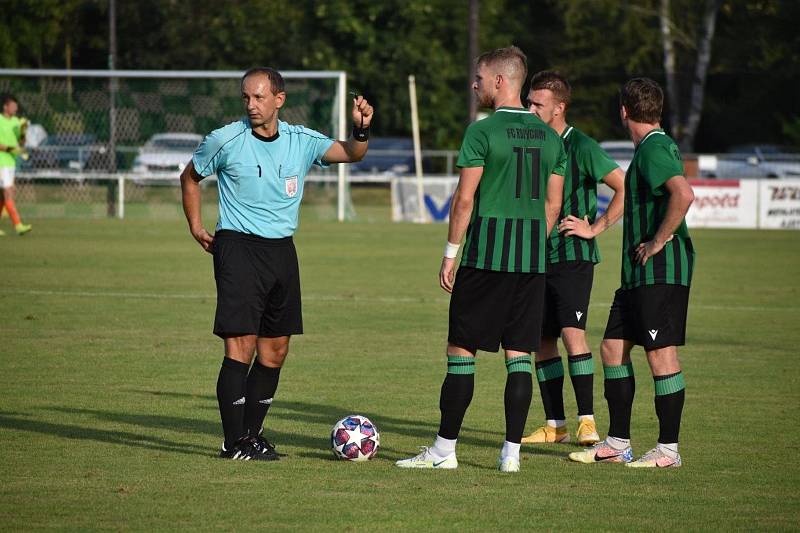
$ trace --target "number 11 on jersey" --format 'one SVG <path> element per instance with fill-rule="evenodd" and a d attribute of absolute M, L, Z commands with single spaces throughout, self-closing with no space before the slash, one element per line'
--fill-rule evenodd
<path fill-rule="evenodd" d="M 522 181 L 525 174 L 525 166 L 527 153 L 531 155 L 531 200 L 540 200 L 540 148 L 536 147 L 514 147 L 513 149 L 517 156 L 516 189 L 515 199 L 521 198 Z"/>

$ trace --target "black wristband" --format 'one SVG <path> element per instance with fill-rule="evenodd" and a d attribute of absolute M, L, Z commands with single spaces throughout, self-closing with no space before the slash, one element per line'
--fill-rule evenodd
<path fill-rule="evenodd" d="M 358 142 L 367 142 L 369 138 L 369 127 L 363 128 L 358 127 L 354 126 L 352 134 L 354 139 Z"/>

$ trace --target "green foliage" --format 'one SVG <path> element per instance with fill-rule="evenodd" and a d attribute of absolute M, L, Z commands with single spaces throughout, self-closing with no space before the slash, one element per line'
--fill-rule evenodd
<path fill-rule="evenodd" d="M 467 57 L 468 3 L 449 0 L 269 0 L 241 0 L 221 4 L 215 0 L 143 0 L 117 3 L 118 69 L 213 69 L 242 70 L 257 64 L 269 64 L 284 70 L 347 70 L 350 85 L 376 103 L 376 135 L 409 135 L 410 127 L 407 75 L 416 75 L 423 144 L 427 147 L 458 148 L 467 119 L 470 95 L 468 75 L 471 58 Z M 619 85 L 633 75 L 644 75 L 664 81 L 658 15 L 659 0 L 539 0 L 534 2 L 480 1 L 480 50 L 516 44 L 528 54 L 530 72 L 553 67 L 569 75 L 575 91 L 570 120 L 599 139 L 625 136 L 619 124 L 616 98 Z M 722 0 L 708 78 L 706 102 L 696 144 L 698 150 L 716 150 L 747 141 L 780 142 L 782 123 L 796 113 L 796 96 L 800 91 L 800 36 L 795 27 L 800 17 L 800 3 L 793 0 Z M 100 0 L 6 0 L 0 25 L 0 64 L 9 67 L 66 67 L 68 52 L 72 68 L 106 68 L 108 64 L 108 3 Z M 686 102 L 694 68 L 694 44 L 704 3 L 691 0 L 671 0 L 682 99 Z"/>

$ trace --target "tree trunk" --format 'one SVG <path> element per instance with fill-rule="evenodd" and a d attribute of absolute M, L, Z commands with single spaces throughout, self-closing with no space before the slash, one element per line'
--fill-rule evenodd
<path fill-rule="evenodd" d="M 711 56 L 711 47 L 715 30 L 716 17 L 720 4 L 720 0 L 707 0 L 703 21 L 702 32 L 699 39 L 696 65 L 691 94 L 690 104 L 685 128 L 680 143 L 681 151 L 693 151 L 695 138 L 702 112 L 705 86 L 708 68 Z"/>
<path fill-rule="evenodd" d="M 670 0 L 661 0 L 659 14 L 663 53 L 663 60 L 666 82 L 666 89 L 672 137 L 681 138 L 683 129 L 680 117 L 681 117 L 679 103 L 679 90 L 676 77 L 676 57 L 670 12 Z"/>
<path fill-rule="evenodd" d="M 477 114 L 477 102 L 472 87 L 476 74 L 476 69 L 475 60 L 479 54 L 478 50 L 479 30 L 479 0 L 469 0 L 468 31 L 469 75 L 468 85 L 469 119 L 470 124 L 475 121 Z"/>

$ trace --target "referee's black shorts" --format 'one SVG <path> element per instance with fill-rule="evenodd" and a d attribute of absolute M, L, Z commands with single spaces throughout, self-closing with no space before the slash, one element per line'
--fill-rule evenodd
<path fill-rule="evenodd" d="M 213 333 L 223 338 L 247 335 L 256 335 L 262 337 L 279 337 L 303 333 L 299 271 L 296 251 L 291 237 L 270 239 L 228 230 L 216 231 L 213 245 L 214 269 L 217 291 L 217 305 Z"/>
<path fill-rule="evenodd" d="M 685 338 L 689 292 L 689 287 L 678 285 L 659 284 L 617 290 L 610 311 L 604 339 L 621 339 L 631 341 L 648 351 L 670 346 L 681 346 L 685 344 Z"/>
<path fill-rule="evenodd" d="M 473 352 L 480 350 L 496 353 L 501 345 L 504 349 L 530 353 L 539 349 L 541 331 L 545 281 L 545 274 L 500 272 L 464 267 L 459 267 L 450 301 L 448 342 Z"/>
<path fill-rule="evenodd" d="M 543 337 L 558 338 L 562 329 L 568 327 L 586 330 L 589 303 L 593 281 L 594 265 L 591 261 L 567 261 L 556 263 L 548 264 L 547 269 L 543 332 Z"/>

